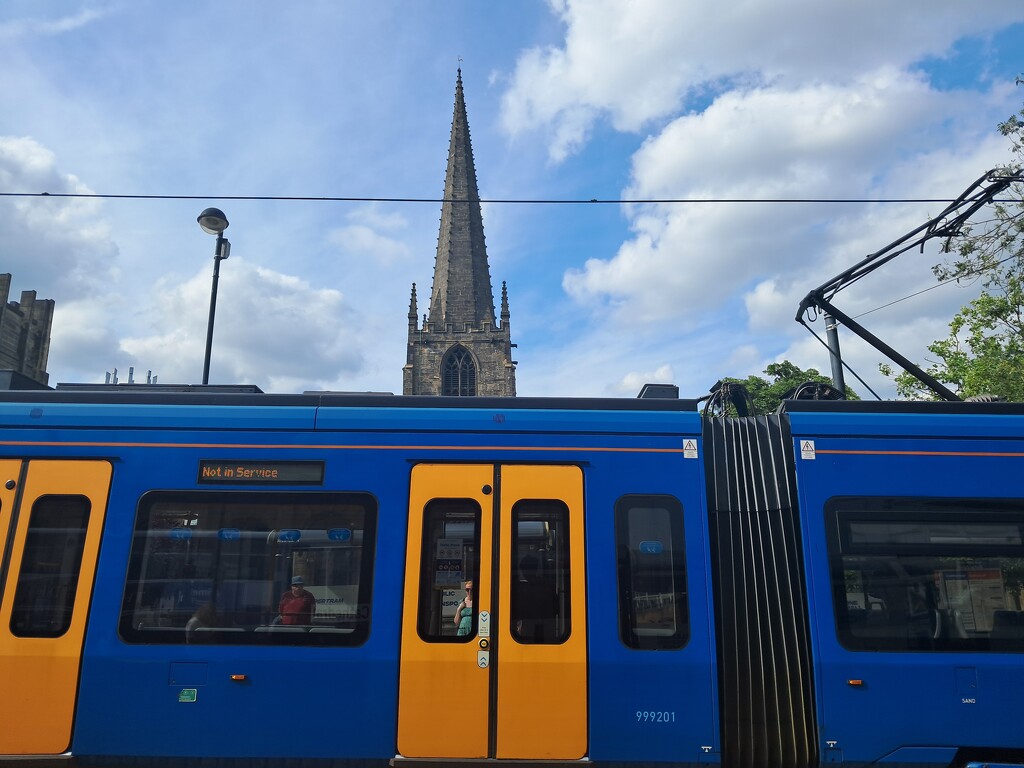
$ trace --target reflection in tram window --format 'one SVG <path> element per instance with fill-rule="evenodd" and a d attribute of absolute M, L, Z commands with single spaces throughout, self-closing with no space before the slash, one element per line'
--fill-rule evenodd
<path fill-rule="evenodd" d="M 1017 502 L 983 501 L 973 502 L 927 499 L 836 499 L 829 503 L 833 578 L 839 638 L 843 645 L 853 650 L 1024 652 L 1024 512 Z"/>
<path fill-rule="evenodd" d="M 514 640 L 524 644 L 560 644 L 567 640 L 571 632 L 568 509 L 563 502 L 555 500 L 521 500 L 512 507 L 512 518 L 510 630 Z"/>
<path fill-rule="evenodd" d="M 143 498 L 138 515 L 120 624 L 121 638 L 136 643 L 272 644 L 277 645 L 358 645 L 369 633 L 372 565 L 375 539 L 376 503 L 368 494 L 293 494 L 201 492 L 197 493 L 151 493 Z M 298 623 L 283 623 L 279 608 L 281 598 L 296 580 L 315 598 L 315 609 Z"/>
<path fill-rule="evenodd" d="M 689 628 L 683 536 L 682 507 L 675 498 L 667 496 L 624 496 L 616 504 L 616 533 L 620 636 L 624 644 L 630 648 L 650 650 L 680 648 L 688 641 Z"/>
<path fill-rule="evenodd" d="M 39 498 L 32 508 L 10 621 L 11 634 L 20 637 L 54 638 L 62 636 L 70 627 L 91 506 L 87 498 L 80 496 L 49 495 Z"/>
<path fill-rule="evenodd" d="M 459 633 L 459 622 L 455 621 L 458 608 L 466 596 L 464 588 L 467 580 L 479 585 L 480 506 L 471 499 L 433 499 L 424 509 L 419 605 L 417 625 L 419 637 L 428 642 L 469 642 L 476 634 L 478 608 L 475 600 L 472 605 L 471 624 L 468 633 Z"/>

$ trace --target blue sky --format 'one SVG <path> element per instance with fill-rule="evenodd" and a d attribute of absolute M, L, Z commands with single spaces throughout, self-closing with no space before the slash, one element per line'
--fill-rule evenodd
<path fill-rule="evenodd" d="M 228 214 L 232 255 L 222 266 L 210 383 L 252 383 L 274 392 L 332 389 L 400 392 L 411 282 L 426 296 L 431 282 L 440 205 L 431 203 L 224 200 L 217 196 L 436 198 L 442 193 L 456 72 L 461 60 L 480 191 L 484 199 L 952 198 L 990 167 L 1010 160 L 1009 145 L 995 128 L 1024 102 L 1013 78 L 1024 71 L 1024 6 L 1017 0 L 937 4 L 930 0 L 823 3 L 818 0 L 633 0 L 462 2 L 256 2 L 8 0 L 0 7 L 0 191 L 196 196 L 179 200 L 0 197 L 0 270 L 14 274 L 13 299 L 30 289 L 57 302 L 48 368 L 51 382 L 102 382 L 106 370 L 153 372 L 163 384 L 201 380 L 214 242 L 194 222 L 202 208 L 215 204 Z M 938 213 L 940 204 L 484 204 L 484 217 L 494 292 L 507 281 L 521 395 L 633 396 L 646 381 L 672 381 L 687 396 L 700 396 L 721 376 L 747 376 L 782 358 L 827 372 L 829 363 L 819 343 L 792 319 L 806 292 Z M 910 358 L 926 363 L 926 343 L 943 336 L 950 318 L 979 288 L 946 286 L 865 317 L 867 327 Z M 837 305 L 855 316 L 934 284 L 930 267 L 942 257 L 932 248 L 908 254 L 840 296 Z M 842 337 L 846 359 L 885 398 L 893 387 L 876 372 L 882 357 L 846 332 Z"/>

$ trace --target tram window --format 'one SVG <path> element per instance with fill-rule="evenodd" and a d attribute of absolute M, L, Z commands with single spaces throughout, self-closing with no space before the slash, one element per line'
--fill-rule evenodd
<path fill-rule="evenodd" d="M 20 637 L 56 638 L 65 634 L 71 623 L 91 506 L 90 501 L 82 496 L 49 495 L 36 499 L 31 512 L 10 620 L 11 634 Z"/>
<path fill-rule="evenodd" d="M 365 494 L 213 492 L 149 493 L 140 502 L 120 623 L 121 638 L 132 643 L 177 643 L 350 646 L 364 642 L 369 633 L 373 560 L 377 511 L 375 499 Z"/>
<path fill-rule="evenodd" d="M 630 648 L 646 650 L 677 649 L 685 645 L 689 637 L 688 605 L 685 566 L 682 507 L 676 498 L 665 496 L 624 496 L 617 502 L 615 511 L 619 620 L 620 636 L 623 643 Z"/>
<path fill-rule="evenodd" d="M 434 499 L 427 504 L 424 510 L 417 628 L 419 636 L 427 642 L 469 642 L 476 634 L 478 610 L 474 592 L 471 606 L 459 610 L 467 593 L 465 589 L 467 582 L 479 585 L 479 563 L 481 510 L 477 502 L 470 499 Z"/>
<path fill-rule="evenodd" d="M 871 498 L 843 498 L 830 500 L 827 510 L 837 630 L 840 643 L 853 650 L 925 652 L 1024 652 L 1024 505 L 1017 501 Z"/>
<path fill-rule="evenodd" d="M 571 632 L 569 548 L 569 512 L 564 502 L 553 500 L 521 500 L 512 507 L 510 630 L 513 638 L 521 644 L 560 644 L 567 640 Z"/>

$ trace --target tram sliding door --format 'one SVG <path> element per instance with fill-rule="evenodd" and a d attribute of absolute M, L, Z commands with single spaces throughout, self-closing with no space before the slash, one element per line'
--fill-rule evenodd
<path fill-rule="evenodd" d="M 0 460 L 0 678 L 5 692 L 0 697 L 0 755 L 57 755 L 69 750 L 83 642 L 111 476 L 111 465 L 105 461 Z"/>
<path fill-rule="evenodd" d="M 587 753 L 587 674 L 582 471 L 574 466 L 476 465 L 417 465 L 412 472 L 399 704 L 398 749 L 401 756 L 411 758 L 578 760 Z M 472 606 L 465 608 L 466 595 L 472 596 Z"/>

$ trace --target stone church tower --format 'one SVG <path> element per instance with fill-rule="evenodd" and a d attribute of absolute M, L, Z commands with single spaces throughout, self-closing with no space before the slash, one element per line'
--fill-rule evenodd
<path fill-rule="evenodd" d="M 12 274 L 0 274 L 0 369 L 7 374 L 0 379 L 10 381 L 11 375 L 24 377 L 44 388 L 48 382 L 47 365 L 51 331 L 55 302 L 51 299 L 36 299 L 36 291 L 22 291 L 20 302 L 8 301 L 12 279 Z M 4 383 L 0 388 L 8 389 Z M 12 388 L 25 388 L 18 386 Z"/>
<path fill-rule="evenodd" d="M 433 282 L 428 313 L 419 328 L 416 287 L 413 283 L 408 318 L 407 362 L 403 370 L 403 394 L 408 395 L 485 396 L 515 396 L 515 362 L 512 358 L 507 291 L 503 282 L 500 323 L 496 322 L 481 210 L 460 70 L 457 77 L 453 118 Z"/>

